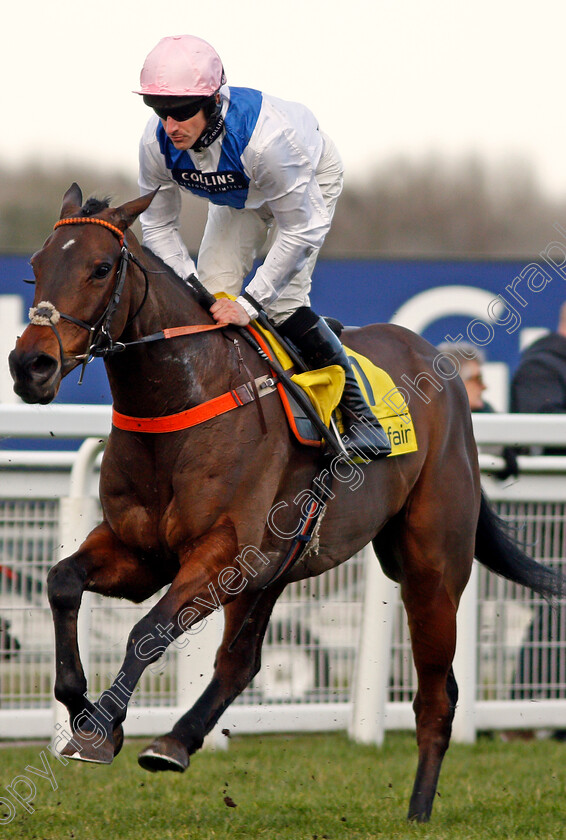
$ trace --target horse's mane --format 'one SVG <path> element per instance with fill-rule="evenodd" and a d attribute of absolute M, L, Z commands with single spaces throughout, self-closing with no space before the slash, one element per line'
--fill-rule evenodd
<path fill-rule="evenodd" d="M 142 244 L 142 249 L 143 253 L 153 260 L 159 268 L 161 273 L 168 275 L 172 280 L 186 291 L 188 287 L 184 279 L 179 276 L 175 271 L 148 247 Z"/>

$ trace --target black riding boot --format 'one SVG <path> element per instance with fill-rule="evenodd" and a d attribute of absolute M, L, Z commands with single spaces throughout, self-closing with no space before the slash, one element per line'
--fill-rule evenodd
<path fill-rule="evenodd" d="M 347 450 L 368 460 L 375 460 L 388 455 L 391 451 L 390 442 L 383 428 L 370 409 L 361 392 L 347 355 L 339 339 L 324 320 L 320 318 L 308 307 L 302 307 L 289 318 L 278 326 L 278 330 L 295 344 L 305 362 L 310 368 L 315 369 L 336 364 L 341 366 L 345 372 L 345 386 L 340 405 L 342 409 L 345 431 L 343 441 Z"/>

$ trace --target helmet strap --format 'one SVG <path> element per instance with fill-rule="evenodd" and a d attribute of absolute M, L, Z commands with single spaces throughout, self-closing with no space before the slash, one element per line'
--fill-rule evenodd
<path fill-rule="evenodd" d="M 222 115 L 222 101 L 217 103 L 215 98 L 211 98 L 211 103 L 204 108 L 207 119 L 207 125 L 193 146 L 193 150 L 198 152 L 208 147 L 217 139 L 221 132 L 224 124 L 224 119 Z"/>

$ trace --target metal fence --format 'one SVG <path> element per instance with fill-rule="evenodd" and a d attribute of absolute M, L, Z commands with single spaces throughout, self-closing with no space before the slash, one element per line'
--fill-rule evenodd
<path fill-rule="evenodd" d="M 262 671 L 224 716 L 219 726 L 244 731 L 281 731 L 347 728 L 362 740 L 380 740 L 385 729 L 414 726 L 411 705 L 415 682 L 407 625 L 395 586 L 380 576 L 372 552 L 368 548 L 347 563 L 319 577 L 291 584 L 277 603 L 264 646 Z M 0 453 L 0 737 L 49 737 L 53 722 L 53 632 L 45 591 L 46 573 L 59 556 L 70 552 L 96 517 L 97 455 L 108 426 L 108 415 L 98 406 L 87 432 L 97 436 L 80 460 L 72 453 Z M 461 740 L 472 740 L 478 728 L 566 727 L 566 603 L 550 607 L 535 596 L 481 569 L 476 569 L 460 610 L 459 641 L 455 670 L 462 694 L 454 732 Z M 566 458 L 522 456 L 520 480 L 497 481 L 498 456 L 483 455 L 484 485 L 504 518 L 516 528 L 536 558 L 560 568 L 566 556 Z M 172 650 L 146 672 L 134 696 L 126 732 L 150 735 L 166 728 L 190 705 L 210 676 L 213 656 L 221 631 L 221 616 L 213 615 L 202 632 L 192 635 L 187 650 Z M 88 594 L 81 610 L 80 642 L 92 696 L 100 694 L 120 667 L 129 630 L 158 596 L 139 606 Z M 533 423 L 521 417 L 477 418 L 476 435 L 486 444 L 533 443 Z M 0 434 L 41 435 L 47 426 L 36 409 L 11 405 L 0 411 Z M 49 427 L 59 435 L 76 436 L 77 414 L 84 419 L 86 408 L 49 408 Z M 542 443 L 566 439 L 566 426 L 562 418 L 537 419 L 536 441 Z M 376 622 L 380 641 L 374 637 L 369 620 Z M 362 610 L 366 598 L 375 598 L 371 609 Z M 370 704 L 369 726 L 363 704 Z M 72 524 L 78 509 L 81 525 Z"/>

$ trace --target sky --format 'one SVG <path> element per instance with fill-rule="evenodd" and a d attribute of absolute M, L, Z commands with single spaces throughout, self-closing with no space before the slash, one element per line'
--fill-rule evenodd
<path fill-rule="evenodd" d="M 305 102 L 315 113 L 323 130 L 333 138 L 343 156 L 347 182 L 361 183 L 394 157 L 405 156 L 417 161 L 432 155 L 455 160 L 475 154 L 494 164 L 518 161 L 530 162 L 548 194 L 566 197 L 566 135 L 564 49 L 566 14 L 565 0 L 545 0 L 519 4 L 514 0 L 280 0 L 211 0 L 207 2 L 128 0 L 99 0 L 95 3 L 79 3 L 75 0 L 29 0 L 4 7 L 0 37 L 0 74 L 4 115 L 0 141 L 0 166 L 57 168 L 87 163 L 101 173 L 102 186 L 111 191 L 114 172 L 136 176 L 138 140 L 149 114 L 140 97 L 133 94 L 144 58 L 162 36 L 189 32 L 210 41 L 222 57 L 229 83 L 258 88 L 279 97 Z"/>

